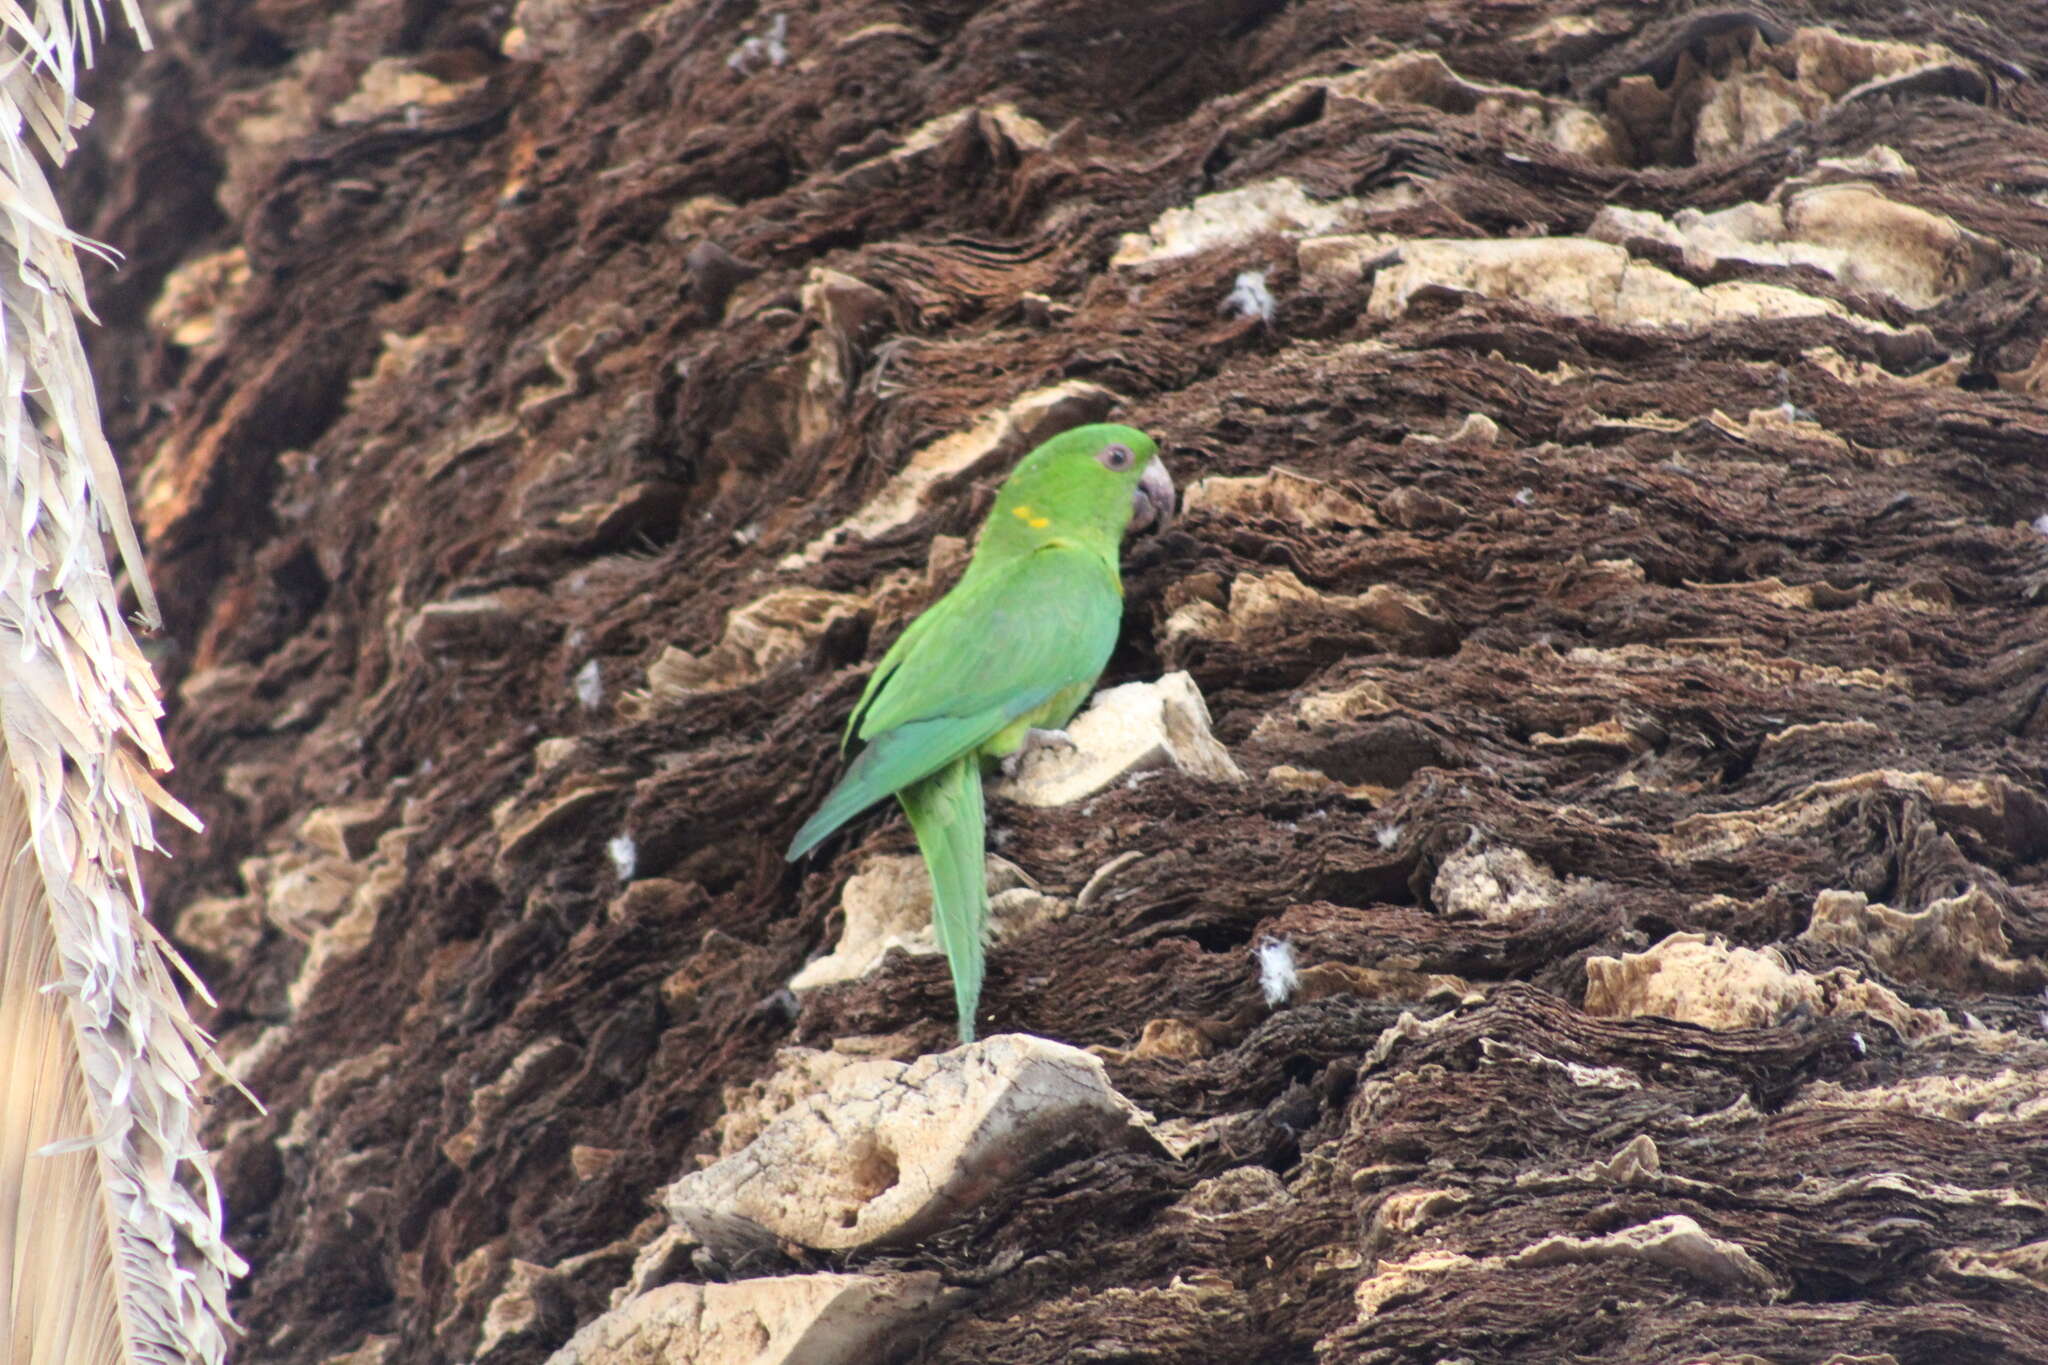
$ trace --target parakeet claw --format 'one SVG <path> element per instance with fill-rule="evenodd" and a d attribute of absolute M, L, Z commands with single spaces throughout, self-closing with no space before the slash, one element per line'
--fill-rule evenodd
<path fill-rule="evenodd" d="M 1001 767 L 1005 776 L 1013 779 L 1024 761 L 1035 752 L 1046 749 L 1073 751 L 1077 746 L 1068 733 L 1062 729 L 1045 729 L 1033 727 L 1028 729 L 1018 749 L 1001 760 Z"/>
<path fill-rule="evenodd" d="M 1074 750 L 1077 746 L 1066 729 L 1053 729 L 1032 727 L 1027 730 L 1021 749 L 1025 752 L 1048 748 L 1053 749 Z"/>

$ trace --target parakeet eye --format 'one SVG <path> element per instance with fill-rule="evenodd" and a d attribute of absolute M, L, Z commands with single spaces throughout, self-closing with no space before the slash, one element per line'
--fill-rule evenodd
<path fill-rule="evenodd" d="M 1098 454 L 1097 459 L 1104 467 L 1113 471 L 1121 471 L 1129 468 L 1133 462 L 1134 456 L 1130 448 L 1122 444 L 1112 444 L 1103 448 Z"/>

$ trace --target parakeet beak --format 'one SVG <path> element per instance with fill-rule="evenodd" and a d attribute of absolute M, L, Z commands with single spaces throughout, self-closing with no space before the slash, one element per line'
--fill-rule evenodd
<path fill-rule="evenodd" d="M 1176 488 L 1161 456 L 1155 455 L 1144 471 L 1133 494 L 1133 504 L 1128 529 L 1133 534 L 1163 531 L 1172 523 L 1176 509 Z"/>

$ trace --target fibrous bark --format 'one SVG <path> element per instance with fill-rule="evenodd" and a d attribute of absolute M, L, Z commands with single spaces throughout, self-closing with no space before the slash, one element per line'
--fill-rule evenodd
<path fill-rule="evenodd" d="M 218 1111 L 250 1360 L 531 1362 L 660 1340 L 814 1342 L 917 1360 L 2030 1360 L 2048 1336 L 2042 953 L 2048 948 L 2046 218 L 2048 19 L 2020 0 L 1976 7 L 1251 3 L 416 6 L 209 5 L 181 17 L 108 122 L 93 231 L 146 244 L 99 342 L 171 631 L 172 748 L 209 833 L 157 872 L 158 902 L 221 991 L 216 1028 L 271 1115 Z M 735 1209 L 706 1238 L 653 1199 L 821 1096 L 949 1045 L 946 969 L 915 950 L 787 984 L 841 941 L 841 892 L 911 849 L 900 821 L 873 818 L 796 868 L 780 852 L 835 775 L 837 730 L 871 660 L 956 571 L 997 476 L 1039 436 L 1113 413 L 1158 434 L 1189 498 L 1185 517 L 1128 559 L 1126 627 L 1106 685 L 1186 672 L 1243 782 L 1169 763 L 1057 807 L 993 797 L 994 847 L 1039 909 L 993 949 L 982 1026 L 1093 1050 L 1145 1135 L 1057 1125 L 933 1227 L 802 1240 Z"/>

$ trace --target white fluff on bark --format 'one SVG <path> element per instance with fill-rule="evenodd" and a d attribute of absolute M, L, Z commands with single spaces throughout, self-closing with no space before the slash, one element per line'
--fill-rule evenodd
<path fill-rule="evenodd" d="M 1268 935 L 1261 938 L 1255 949 L 1261 988 L 1266 1004 L 1276 1008 L 1290 998 L 1299 985 L 1296 954 L 1291 942 L 1283 938 Z"/>
<path fill-rule="evenodd" d="M 13 1365 L 99 1365 L 103 1362 L 220 1362 L 226 1350 L 228 1280 L 244 1268 L 222 1239 L 220 1197 L 199 1140 L 200 1110 L 193 1091 L 210 1048 L 185 1011 L 170 970 L 184 967 L 144 917 L 137 851 L 153 847 L 152 808 L 194 823 L 150 773 L 169 767 L 158 732 L 156 683 L 121 614 L 101 535 L 112 532 L 147 620 L 157 618 L 73 315 L 88 312 L 76 250 L 98 248 L 66 229 L 29 138 L 60 163 L 89 112 L 74 96 L 75 78 L 104 19 L 96 0 L 44 0 L 0 15 L 0 356 L 0 1092 L 9 1097 L 0 1124 L 0 1342 Z M 127 0 L 124 14 L 140 36 L 140 12 Z"/>
<path fill-rule="evenodd" d="M 1247 271 L 1237 275 L 1232 289 L 1221 304 L 1221 311 L 1243 317 L 1256 317 L 1265 322 L 1273 322 L 1276 305 L 1263 272 Z"/>

